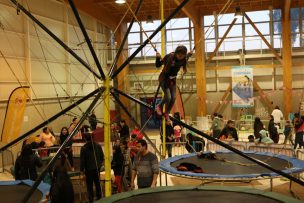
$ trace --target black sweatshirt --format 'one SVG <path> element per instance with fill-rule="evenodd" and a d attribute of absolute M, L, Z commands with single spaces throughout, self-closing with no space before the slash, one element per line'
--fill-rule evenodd
<path fill-rule="evenodd" d="M 113 158 L 111 164 L 112 168 L 114 172 L 114 175 L 119 176 L 123 175 L 122 174 L 124 161 L 124 156 L 122 152 L 117 152 L 113 154 Z"/>
<path fill-rule="evenodd" d="M 162 67 L 160 66 L 164 65 L 164 67 L 162 71 L 162 75 L 163 73 L 166 78 L 171 77 L 177 76 L 178 73 L 181 67 L 186 68 L 187 60 L 188 57 L 182 60 L 177 60 L 175 57 L 174 52 L 173 52 L 169 54 L 168 54 L 162 59 L 158 57 L 156 57 L 156 61 L 155 63 L 156 67 Z"/>
<path fill-rule="evenodd" d="M 98 169 L 99 170 L 102 165 L 104 160 L 104 156 L 103 151 L 100 145 L 94 142 L 88 142 L 81 148 L 80 159 L 80 169 L 82 172 L 85 171 L 94 170 Z M 94 156 L 94 152 L 95 150 L 95 154 Z M 94 145 L 94 149 L 93 147 Z M 96 156 L 96 160 L 95 158 Z M 97 165 L 96 163 L 97 161 Z"/>

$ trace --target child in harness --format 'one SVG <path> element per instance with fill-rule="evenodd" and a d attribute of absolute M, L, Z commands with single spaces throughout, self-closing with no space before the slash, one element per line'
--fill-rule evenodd
<path fill-rule="evenodd" d="M 175 51 L 171 53 L 166 55 L 163 59 L 161 59 L 161 55 L 157 52 L 156 59 L 156 64 L 155 62 L 156 67 L 161 67 L 163 64 L 164 66 L 160 75 L 159 78 L 160 87 L 161 87 L 164 93 L 164 96 L 160 104 L 157 106 L 156 111 L 159 116 L 164 115 L 166 120 L 168 120 L 169 116 L 169 114 L 175 102 L 176 96 L 176 78 L 179 71 L 182 66 L 183 68 L 183 74 L 187 73 L 187 62 L 188 58 L 192 55 L 192 51 L 187 54 L 187 48 L 184 46 L 178 46 Z M 165 110 L 164 112 L 162 111 L 164 103 L 165 105 Z"/>

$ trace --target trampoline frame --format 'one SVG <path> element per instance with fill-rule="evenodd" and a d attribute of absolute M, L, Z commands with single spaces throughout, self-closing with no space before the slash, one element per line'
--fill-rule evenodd
<path fill-rule="evenodd" d="M 162 187 L 150 188 L 135 190 L 131 191 L 127 193 L 122 193 L 116 194 L 108 198 L 105 198 L 96 202 L 97 203 L 111 203 L 124 199 L 146 194 L 163 192 L 180 191 L 185 191 L 185 190 L 189 191 L 193 190 L 194 191 L 209 191 L 236 192 L 262 196 L 283 202 L 290 203 L 298 203 L 302 202 L 302 201 L 289 197 L 276 193 L 259 190 L 250 188 L 237 187 L 217 186 L 196 186 L 198 187 L 192 186 L 175 186 L 173 187 Z"/>
<path fill-rule="evenodd" d="M 167 175 L 170 175 L 178 177 L 192 179 L 201 180 L 203 185 L 210 183 L 217 182 L 250 182 L 254 180 L 263 180 L 270 179 L 270 189 L 272 192 L 273 186 L 273 179 L 281 176 L 273 172 L 261 174 L 251 174 L 243 175 L 245 174 L 237 175 L 221 175 L 215 174 L 195 173 L 184 171 L 179 171 L 175 168 L 171 166 L 171 163 L 175 161 L 180 160 L 184 158 L 192 157 L 196 155 L 196 153 L 192 153 L 173 157 L 162 161 L 161 160 L 159 168 L 161 173 L 165 173 L 165 177 L 166 185 L 167 187 Z M 243 151 L 244 154 L 252 154 L 268 156 L 285 160 L 292 164 L 292 168 L 287 169 L 282 172 L 294 175 L 304 172 L 304 161 L 291 157 L 279 154 L 274 154 L 266 152 Z M 215 153 L 234 153 L 225 149 L 224 151 L 218 151 Z M 292 182 L 290 179 L 289 190 L 291 191 Z M 162 185 L 162 180 L 160 177 L 160 185 Z M 208 151 L 203 153 L 208 153 Z"/>

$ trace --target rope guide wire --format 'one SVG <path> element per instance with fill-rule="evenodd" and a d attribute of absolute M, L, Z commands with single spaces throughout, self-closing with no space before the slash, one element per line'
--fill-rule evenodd
<path fill-rule="evenodd" d="M 22 85 L 16 74 L 9 64 L 6 58 L 2 52 L 1 53 L 2 57 L 4 58 L 11 71 L 18 82 L 21 87 Z M 70 98 L 72 98 L 61 85 L 54 77 L 51 73 L 50 71 L 48 71 L 48 72 L 53 79 L 53 84 L 54 86 L 54 79 Z M 44 121 L 48 119 L 44 118 L 43 117 L 36 105 L 33 101 L 29 95 L 27 95 L 41 117 Z M 18 63 L 22 70 L 26 79 L 27 83 L 32 87 L 31 83 L 30 83 L 28 78 L 27 78 L 26 74 L 23 69 L 21 65 L 19 60 L 17 58 Z M 5 36 L 7 39 L 11 48 L 15 55 L 17 55 L 16 54 L 12 45 L 8 37 L 7 36 L 6 32 L 4 29 Z M 35 28 L 37 37 L 38 37 L 42 51 L 44 51 L 36 27 Z M 35 92 L 34 88 L 32 88 L 32 90 L 36 98 L 38 98 Z M 44 56 L 47 66 L 48 64 L 45 55 L 45 53 L 44 52 Z M 23 39 L 22 36 L 21 38 L 18 32 L 17 36 L 21 39 Z M 45 69 L 47 69 L 41 61 L 40 62 Z M 82 112 L 83 112 L 79 106 L 77 106 Z M 71 76 L 75 78 L 77 80 L 73 75 L 72 73 Z M 35 55 L 33 51 L 31 50 L 29 50 L 33 52 L 33 55 Z M 44 112 L 43 110 L 44 116 L 46 116 Z M 58 96 L 58 92 L 57 95 L 57 97 L 59 100 Z M 8 23 L 7 23 L 8 25 L 10 24 Z M 1 14 L 0 15 L 3 17 Z M 56 58 L 55 56 L 54 58 Z M 49 69 L 49 67 L 47 68 Z"/>
<path fill-rule="evenodd" d="M 222 21 L 221 20 L 224 15 L 222 15 L 221 16 L 222 12 L 225 14 L 228 9 L 229 9 L 233 2 L 233 0 L 228 0 L 224 6 L 219 13 L 219 14 L 217 14 L 210 26 L 209 26 L 205 32 L 205 34 L 207 34 L 210 28 L 213 27 L 213 30 L 211 30 L 206 38 L 208 39 L 214 29 L 213 23 L 214 24 L 216 21 L 216 17 L 217 19 L 220 14 L 220 19 L 219 17 L 218 21 Z M 149 39 L 149 38 L 146 33 L 142 26 L 142 24 L 140 23 L 132 10 L 131 6 L 127 3 L 126 2 L 127 7 L 131 12 L 133 16 L 136 20 L 140 27 L 140 28 L 148 39 Z M 230 161 L 226 159 L 221 159 L 221 160 L 229 163 L 233 163 L 246 166 L 253 166 L 258 164 L 244 164 L 231 161 Z M 156 51 L 157 51 L 156 47 L 150 39 L 149 41 L 149 42 L 154 49 Z M 273 158 L 274 157 L 270 157 L 266 159 L 262 162 L 267 162 Z M 286 147 L 285 144 L 282 149 L 279 150 L 279 152 L 283 151 Z M 182 40 L 189 34 L 186 34 L 183 38 L 183 39 L 178 42 L 184 41 Z M 201 37 L 198 42 L 198 43 L 202 41 L 202 37 Z M 132 70 L 136 78 L 138 79 L 136 75 L 133 70 Z M 145 124 L 150 120 L 151 116 L 150 116 L 146 123 Z M 193 49 L 194 51 L 195 49 L 195 45 Z M 153 77 L 156 73 L 153 73 L 155 74 L 151 76 Z M 144 93 L 145 95 L 144 89 L 142 88 Z M 147 53 L 151 48 L 146 52 Z M 290 163 L 288 163 L 289 165 L 290 167 Z M 174 21 L 177 22 L 177 20 Z M 174 24 L 170 25 L 173 26 L 173 25 Z M 141 85 L 139 86 L 143 87 Z M 183 74 L 182 77 L 183 79 Z M 156 100 L 155 98 L 154 101 Z M 139 63 L 138 61 L 137 63 Z M 172 35 L 172 32 L 171 33 Z M 188 63 L 188 60 L 187 61 Z M 304 94 L 304 91 L 303 92 Z M 153 106 L 154 108 L 154 105 Z"/>

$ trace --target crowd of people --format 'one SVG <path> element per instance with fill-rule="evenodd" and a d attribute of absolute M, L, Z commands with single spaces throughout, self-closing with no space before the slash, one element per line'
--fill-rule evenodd
<path fill-rule="evenodd" d="M 78 123 L 77 118 L 74 118 L 70 126 L 61 128 L 60 134 L 57 141 L 51 127 L 42 128 L 42 133 L 24 142 L 21 152 L 16 160 L 15 167 L 15 178 L 36 180 L 38 176 L 37 168 L 44 166 L 41 158 L 50 156 L 55 145 L 60 147 L 64 142 L 66 146 L 62 152 L 60 160 L 50 172 L 51 180 L 50 182 L 51 186 L 49 197 L 50 202 L 60 202 L 59 199 L 66 198 L 68 202 L 73 202 L 75 197 L 69 196 L 62 196 L 59 191 L 73 192 L 73 188 L 68 173 L 75 170 L 73 158 L 72 142 L 85 142 L 80 151 L 80 166 L 79 170 L 85 180 L 89 202 L 102 198 L 102 192 L 100 180 L 100 173 L 104 160 L 104 155 L 101 145 L 94 140 L 92 130 L 97 130 L 96 121 L 96 117 L 90 116 L 90 126 L 84 125 L 80 130 L 76 132 L 74 138 L 67 143 L 65 143 L 69 137 L 70 133 L 74 130 Z M 145 140 L 145 135 L 141 130 L 139 126 L 135 126 L 134 129 L 130 130 L 125 120 L 121 120 L 117 124 L 113 124 L 111 128 L 112 132 L 113 150 L 111 166 L 114 172 L 114 188 L 117 193 L 130 190 L 135 188 L 135 179 L 137 176 L 137 188 L 155 187 L 159 172 L 158 165 L 158 159 L 156 155 L 148 150 L 148 146 Z M 303 142 L 304 120 L 298 113 L 294 114 L 294 118 L 290 121 L 286 121 L 285 126 L 281 126 L 283 115 L 277 106 L 270 116 L 269 122 L 267 128 L 259 117 L 254 118 L 253 130 L 253 134 L 248 136 L 249 142 L 262 143 L 270 144 L 279 142 L 279 129 L 283 128 L 282 132 L 286 135 L 284 141 L 285 145 L 289 141 L 294 145 L 294 149 L 304 146 Z M 202 150 L 204 145 L 204 139 L 195 137 L 193 132 L 188 131 L 177 123 L 173 123 L 168 118 L 166 121 L 166 135 L 163 139 L 163 130 L 161 125 L 160 132 L 160 137 L 161 141 L 165 140 L 168 157 L 172 157 L 172 146 L 180 147 L 182 142 L 186 142 L 186 148 L 189 152 L 193 152 Z M 215 113 L 212 116 L 212 122 L 209 135 L 220 140 L 226 140 L 239 141 L 238 131 L 233 120 L 229 120 L 225 123 L 222 115 Z M 203 143 L 200 149 L 193 147 L 192 142 L 199 141 Z M 62 181 L 65 184 L 61 185 L 58 181 Z M 180 120 L 179 115 L 173 115 Z M 294 142 L 292 136 L 293 132 L 295 136 Z"/>
<path fill-rule="evenodd" d="M 299 113 L 295 113 L 293 120 L 286 120 L 284 128 L 281 124 L 284 117 L 282 112 L 277 105 L 269 116 L 269 120 L 267 128 L 266 126 L 259 117 L 255 117 L 253 125 L 253 135 L 248 136 L 248 142 L 265 143 L 269 144 L 273 143 L 277 144 L 280 140 L 280 132 L 284 134 L 285 138 L 283 142 L 286 145 L 288 141 L 293 145 L 295 149 L 304 147 L 303 139 L 304 131 L 304 117 L 301 117 Z M 212 124 L 210 128 L 210 135 L 217 139 L 224 140 L 232 140 L 237 141 L 239 140 L 238 133 L 233 120 L 228 120 L 224 127 L 224 123 L 223 116 L 217 113 L 214 113 L 211 118 L 212 118 Z M 295 135 L 295 140 L 291 139 L 293 134 Z"/>
<path fill-rule="evenodd" d="M 78 169 L 81 173 L 81 177 L 85 180 L 89 203 L 102 198 L 102 192 L 100 180 L 100 174 L 102 166 L 104 163 L 104 155 L 101 145 L 96 142 L 94 138 L 93 131 L 97 129 L 96 122 L 92 122 L 95 118 L 91 115 L 89 118 L 90 126 L 83 125 L 80 130 L 76 132 L 73 138 L 67 143 L 54 167 L 49 170 L 50 181 L 48 183 L 52 186 L 48 198 L 52 202 L 62 202 L 60 199 L 66 202 L 74 202 L 74 197 L 65 196 L 59 192 L 62 191 L 73 192 L 73 188 L 68 173 L 75 171 L 73 156 L 72 144 L 82 142 L 84 143 L 80 151 L 80 165 Z M 158 172 L 158 161 L 156 156 L 148 151 L 146 142 L 139 126 L 135 126 L 131 131 L 124 120 L 120 120 L 117 125 L 113 125 L 112 130 L 113 152 L 111 166 L 114 172 L 115 179 L 114 184 L 114 189 L 118 192 L 127 191 L 134 187 L 134 182 L 136 175 L 138 180 L 138 187 L 142 187 L 155 186 Z M 46 157 L 52 156 L 52 152 L 56 152 L 61 145 L 66 142 L 69 137 L 70 133 L 74 130 L 78 123 L 77 118 L 73 118 L 72 122 L 69 127 L 62 127 L 59 136 L 56 137 L 51 127 L 47 127 L 43 128 L 41 134 L 30 138 L 24 141 L 21 152 L 15 163 L 14 172 L 16 180 L 30 179 L 34 181 L 38 178 L 37 168 L 41 168 L 44 164 L 42 160 Z M 153 162 L 151 170 L 145 165 L 150 162 Z M 63 182 L 65 187 L 59 184 L 59 180 Z M 151 174 L 151 181 L 149 178 Z"/>

